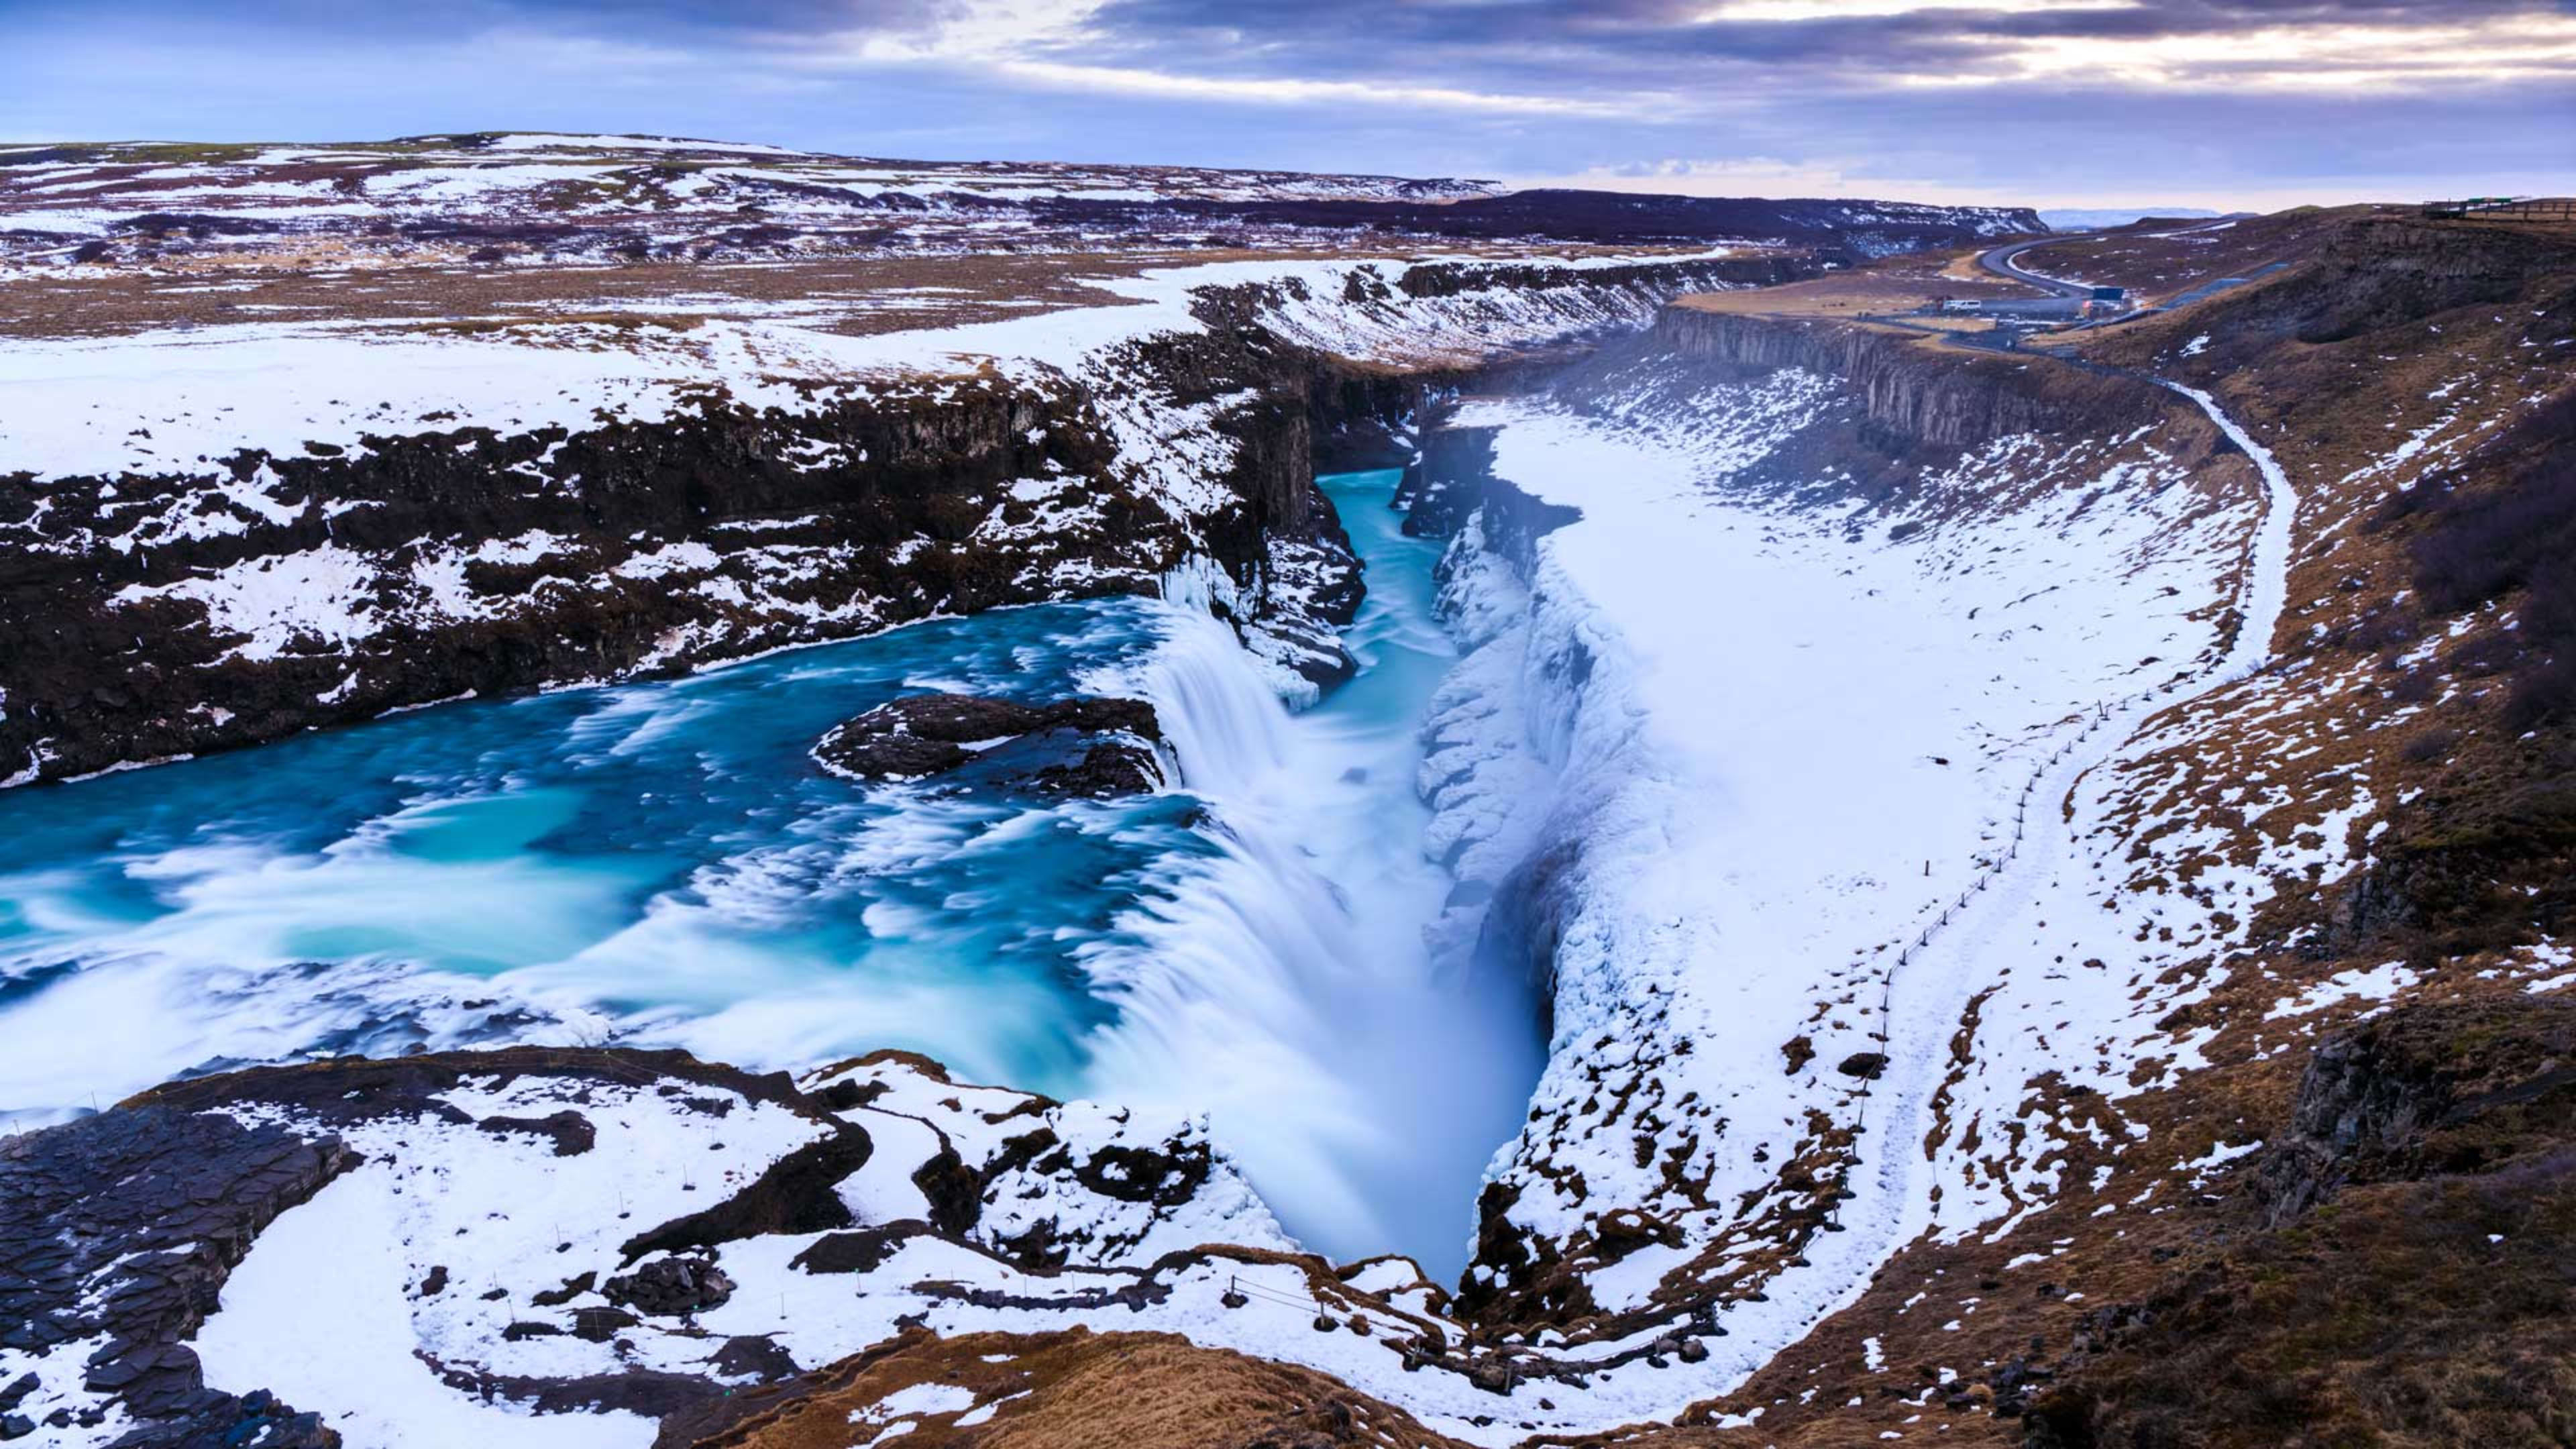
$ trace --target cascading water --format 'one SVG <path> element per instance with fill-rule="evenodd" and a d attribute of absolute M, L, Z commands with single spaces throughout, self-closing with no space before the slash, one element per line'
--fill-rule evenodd
<path fill-rule="evenodd" d="M 674 1044 L 755 1067 L 794 1067 L 887 1045 L 925 1051 L 969 1078 L 1166 1110 L 1204 1112 L 1293 1232 L 1337 1257 L 1405 1250 L 1444 1275 L 1463 1263 L 1473 1195 L 1488 1155 L 1514 1132 L 1541 1063 L 1532 1007 L 1519 983 L 1469 983 L 1424 943 L 1451 880 L 1422 855 L 1416 729 L 1451 652 L 1431 613 L 1433 545 L 1401 536 L 1382 473 L 1326 480 L 1369 567 L 1370 599 L 1348 638 L 1363 670 L 1314 709 L 1291 715 L 1203 600 L 1108 600 L 941 621 L 669 682 L 444 708 L 211 759 L 0 797 L 13 852 L 0 871 L 0 1111 L 42 1120 L 183 1072 L 323 1050 L 379 1052 L 517 1038 Z M 857 786 L 815 772 L 804 750 L 838 718 L 923 688 L 1052 697 L 1111 688 L 1154 700 L 1185 789 L 1135 800 L 1057 803 Z"/>
<path fill-rule="evenodd" d="M 1227 632 L 1194 598 L 1170 613 L 1165 642 L 1141 671 L 1141 690 L 1154 700 L 1190 791 L 1212 803 L 1222 851 L 1182 862 L 1085 964 L 1121 1009 L 1097 1034 L 1094 1075 L 1103 1098 L 1209 1110 L 1217 1133 L 1296 1233 L 1343 1258 L 1400 1247 L 1440 1274 L 1464 1264 L 1472 1201 L 1489 1155 L 1516 1131 L 1543 1060 L 1535 1007 L 1523 982 L 1469 980 L 1462 963 L 1436 960 L 1427 936 L 1455 882 L 1421 853 L 1428 813 L 1416 794 L 1420 721 L 1455 652 L 1433 615 L 1436 543 L 1404 536 L 1389 505 L 1394 473 L 1325 478 L 1368 573 L 1369 596 L 1346 641 L 1362 664 L 1358 675 L 1312 710 L 1290 715 Z"/>

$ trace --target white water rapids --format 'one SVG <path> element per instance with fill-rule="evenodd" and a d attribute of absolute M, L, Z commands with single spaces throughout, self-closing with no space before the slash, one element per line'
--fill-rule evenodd
<path fill-rule="evenodd" d="M 182 1074 L 322 1052 L 393 1053 L 515 1040 L 669 1044 L 757 1069 L 799 1069 L 888 1046 L 925 1052 L 968 1080 L 1209 1118 L 1292 1233 L 1343 1259 L 1403 1250 L 1443 1277 L 1462 1265 L 1485 1160 L 1515 1131 L 1540 1065 L 1535 1008 L 1519 981 L 1471 982 L 1433 959 L 1422 938 L 1452 883 L 1423 853 L 1417 731 L 1452 650 L 1432 614 L 1434 544 L 1402 536 L 1388 503 L 1393 473 L 1327 479 L 1369 568 L 1370 597 L 1348 640 L 1364 668 L 1313 708 L 1293 715 L 1205 601 L 1099 600 L 935 621 L 681 679 L 448 706 L 230 754 L 0 798 L 0 1119 L 49 1122 Z M 821 773 L 805 753 L 832 723 L 892 698 L 932 689 L 1041 698 L 1108 690 L 1154 702 L 1184 777 L 1181 790 L 1123 800 L 1053 801 L 1008 790 L 862 786 Z"/>

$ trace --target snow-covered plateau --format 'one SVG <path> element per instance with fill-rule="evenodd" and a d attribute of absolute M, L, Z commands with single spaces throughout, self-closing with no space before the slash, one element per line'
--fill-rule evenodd
<path fill-rule="evenodd" d="M 1143 166 L 903 161 L 674 138 L 488 132 L 311 146 L 154 143 L 0 145 L 0 276 L 25 277 L 70 266 L 90 281 L 139 262 L 243 279 L 242 262 L 278 257 L 301 269 L 378 270 L 463 263 L 524 274 L 566 264 L 595 268 L 661 262 L 763 267 L 833 258 L 987 257 L 1025 251 L 1149 256 L 1281 247 L 1334 250 L 1388 235 L 1480 248 L 1551 239 L 1693 245 L 1722 241 L 1836 246 L 1874 254 L 2045 229 L 2028 209 L 1874 201 L 1638 196 L 1576 191 L 1513 192 L 1489 181 Z M 681 283 L 720 290 L 730 282 L 698 272 Z"/>

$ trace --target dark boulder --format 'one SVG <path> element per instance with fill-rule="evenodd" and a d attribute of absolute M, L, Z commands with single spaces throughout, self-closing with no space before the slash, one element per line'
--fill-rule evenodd
<path fill-rule="evenodd" d="M 966 695 L 930 694 L 905 697 L 861 714 L 831 729 L 815 746 L 811 754 L 827 771 L 862 780 L 915 780 L 957 775 L 960 783 L 987 783 L 1057 796 L 1100 798 L 1151 791 L 1164 781 L 1155 745 L 1162 735 L 1151 704 L 1116 698 L 1085 698 L 1040 705 Z"/>
<path fill-rule="evenodd" d="M 531 1295 L 531 1303 L 538 1307 L 555 1307 L 567 1303 L 593 1289 L 596 1273 L 586 1271 L 576 1276 L 566 1279 L 555 1289 L 539 1291 Z"/>
<path fill-rule="evenodd" d="M 720 1306 L 731 1298 L 735 1284 L 709 1257 L 675 1255 L 650 1261 L 634 1271 L 608 1279 L 604 1293 L 612 1301 L 653 1317 L 690 1315 Z"/>
<path fill-rule="evenodd" d="M 752 1378 L 762 1383 L 775 1383 L 793 1379 L 802 1371 L 791 1352 L 768 1336 L 737 1336 L 728 1339 L 716 1353 L 706 1360 L 716 1373 L 730 1379 Z"/>
<path fill-rule="evenodd" d="M 607 1343 L 625 1329 L 637 1326 L 641 1322 L 636 1316 L 619 1309 L 592 1306 L 577 1309 L 574 1314 L 572 1334 L 586 1342 Z"/>
<path fill-rule="evenodd" d="M 653 1253 L 709 1248 L 724 1242 L 771 1233 L 816 1233 L 856 1226 L 837 1186 L 867 1163 L 874 1145 L 864 1129 L 833 1119 L 830 1134 L 782 1156 L 749 1185 L 706 1210 L 666 1222 L 629 1238 L 620 1247 L 629 1262 Z"/>
<path fill-rule="evenodd" d="M 516 1133 L 535 1135 L 551 1139 L 555 1156 L 573 1156 L 589 1151 L 595 1144 L 596 1132 L 592 1123 L 575 1111 L 563 1109 L 542 1118 L 520 1118 L 497 1116 L 484 1119 L 477 1124 L 480 1130 L 498 1135 Z"/>
<path fill-rule="evenodd" d="M 809 1274 L 873 1273 L 911 1238 L 930 1231 L 929 1226 L 915 1219 L 852 1231 L 832 1232 L 821 1237 L 791 1260 L 790 1267 Z"/>

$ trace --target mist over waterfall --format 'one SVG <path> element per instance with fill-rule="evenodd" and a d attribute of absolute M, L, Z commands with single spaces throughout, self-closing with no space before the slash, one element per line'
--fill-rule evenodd
<path fill-rule="evenodd" d="M 1392 473 L 1326 479 L 1368 569 L 1369 597 L 1346 641 L 1360 660 L 1360 674 L 1309 711 L 1290 712 L 1228 629 L 1185 591 L 1166 606 L 1163 639 L 1129 686 L 1154 701 L 1187 791 L 1209 802 L 1217 854 L 1174 858 L 1113 934 L 1081 958 L 1118 1015 L 1095 1033 L 1093 1087 L 1104 1100 L 1208 1111 L 1219 1143 L 1236 1156 L 1293 1233 L 1342 1259 L 1393 1250 L 1415 1254 L 1436 1277 L 1454 1275 L 1466 1260 L 1474 1197 L 1487 1160 L 1515 1131 L 1543 1058 L 1536 1008 L 1522 982 L 1478 979 L 1436 954 L 1427 937 L 1455 881 L 1422 851 L 1428 815 L 1415 790 L 1426 701 L 1456 656 L 1433 614 L 1435 543 L 1404 537 L 1388 504 Z"/>

